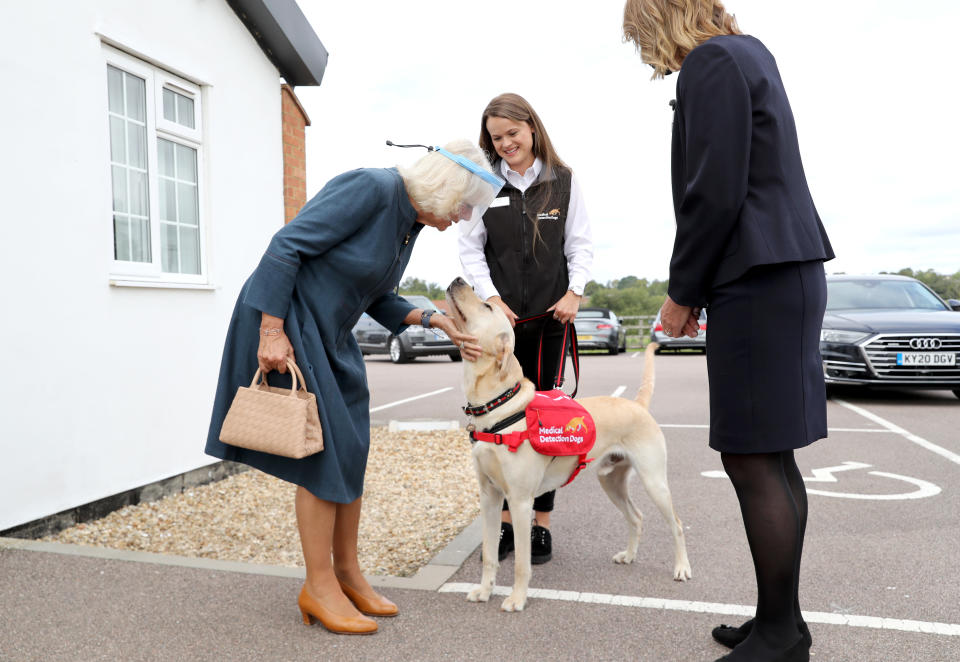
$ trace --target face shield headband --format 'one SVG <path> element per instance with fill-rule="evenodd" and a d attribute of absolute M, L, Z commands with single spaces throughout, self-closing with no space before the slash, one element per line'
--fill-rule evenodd
<path fill-rule="evenodd" d="M 400 145 L 388 140 L 386 145 L 405 148 L 420 147 L 436 152 L 453 161 L 472 174 L 463 195 L 460 206 L 457 212 L 458 220 L 468 221 L 469 227 L 464 229 L 468 234 L 482 217 L 501 189 L 505 181 L 466 157 L 451 152 L 439 146 L 413 145 Z"/>

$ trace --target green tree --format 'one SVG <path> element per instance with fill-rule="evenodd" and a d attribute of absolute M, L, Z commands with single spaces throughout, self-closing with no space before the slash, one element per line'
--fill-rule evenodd
<path fill-rule="evenodd" d="M 928 286 L 944 299 L 960 299 L 960 271 L 952 275 L 940 274 L 931 269 L 914 271 L 912 268 L 905 268 L 895 273 L 914 278 L 916 278 Z"/>

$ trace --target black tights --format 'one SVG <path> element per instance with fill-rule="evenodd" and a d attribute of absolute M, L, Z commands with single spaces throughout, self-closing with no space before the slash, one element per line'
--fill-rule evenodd
<path fill-rule="evenodd" d="M 798 596 L 799 571 L 807 516 L 807 496 L 801 473 L 796 464 L 792 449 L 778 453 L 748 454 L 720 453 L 724 468 L 736 491 L 755 568 L 758 596 L 754 628 L 748 638 L 734 649 L 729 660 L 761 660 L 770 658 L 794 645 L 801 636 L 798 627 L 801 617 Z"/>

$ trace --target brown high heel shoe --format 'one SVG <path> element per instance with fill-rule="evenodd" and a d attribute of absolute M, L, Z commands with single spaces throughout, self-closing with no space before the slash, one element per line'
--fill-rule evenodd
<path fill-rule="evenodd" d="M 357 591 L 348 585 L 338 580 L 340 586 L 344 593 L 362 613 L 373 616 L 381 616 L 385 617 L 397 615 L 399 611 L 397 605 L 388 599 L 378 594 L 375 599 L 370 599 L 363 596 Z"/>
<path fill-rule="evenodd" d="M 340 634 L 371 634 L 376 632 L 378 627 L 375 621 L 364 616 L 343 617 L 336 614 L 322 606 L 317 600 L 307 592 L 305 584 L 297 601 L 305 624 L 310 626 L 315 618 L 328 630 Z"/>

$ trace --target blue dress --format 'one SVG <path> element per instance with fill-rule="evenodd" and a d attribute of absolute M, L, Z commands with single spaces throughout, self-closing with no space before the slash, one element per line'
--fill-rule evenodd
<path fill-rule="evenodd" d="M 364 311 L 397 335 L 407 326 L 402 321 L 414 307 L 395 292 L 422 225 L 396 169 L 359 169 L 335 177 L 308 203 L 292 221 L 275 234 L 258 267 L 243 286 L 228 329 L 205 452 L 217 458 L 245 463 L 262 471 L 304 487 L 320 499 L 347 504 L 361 496 L 369 443 L 369 396 L 364 361 L 351 329 Z M 324 441 L 324 451 L 298 460 L 234 447 L 218 441 L 222 423 L 238 387 L 249 385 L 256 370 L 261 311 L 285 319 L 284 329 L 310 392 L 316 394 Z M 290 375 L 270 374 L 270 385 L 290 386 Z"/>

